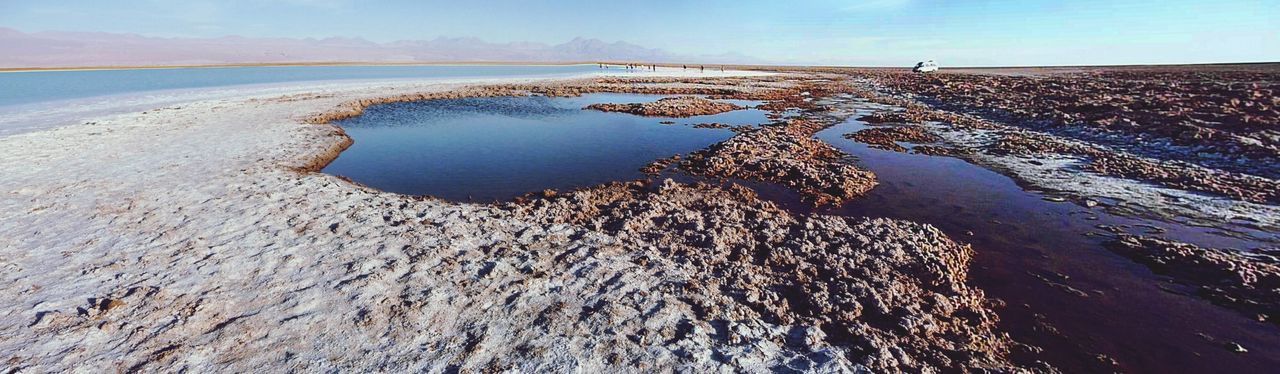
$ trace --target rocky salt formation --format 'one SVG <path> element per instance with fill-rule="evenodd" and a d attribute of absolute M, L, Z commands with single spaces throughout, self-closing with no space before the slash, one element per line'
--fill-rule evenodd
<path fill-rule="evenodd" d="M 912 153 L 936 156 L 947 156 L 956 157 L 964 155 L 969 151 L 967 150 L 943 146 L 931 145 L 918 145 L 911 149 Z"/>
<path fill-rule="evenodd" d="M 955 243 L 931 226 L 896 220 L 818 216 L 794 216 L 759 198 L 749 189 L 733 185 L 726 189 L 705 185 L 685 185 L 666 180 L 653 186 L 645 183 L 619 183 L 511 206 L 520 215 L 554 224 L 571 224 L 619 238 L 621 245 L 631 249 L 628 258 L 640 267 L 689 276 L 656 288 L 682 301 L 693 312 L 682 331 L 649 330 L 637 340 L 679 342 L 686 333 L 711 327 L 731 352 L 750 346 L 784 347 L 791 355 L 802 354 L 843 363 L 837 367 L 868 369 L 877 372 L 914 372 L 980 370 L 1010 371 L 1018 368 L 1005 358 L 1012 341 L 994 329 L 997 318 L 990 310 L 980 291 L 965 285 L 968 263 L 973 253 L 969 247 Z M 785 369 L 810 369 L 792 366 Z"/>
<path fill-rule="evenodd" d="M 894 100 L 913 106 L 901 113 L 874 114 L 869 120 L 918 122 L 924 120 L 943 121 L 942 114 L 930 114 L 929 107 L 943 110 L 935 112 L 965 112 L 1019 127 L 1083 142 L 1119 157 L 1093 169 L 1101 173 L 1156 182 L 1173 187 L 1227 195 L 1234 198 L 1275 205 L 1280 203 L 1274 193 L 1280 186 L 1280 130 L 1275 129 L 1280 118 L 1280 100 L 1273 93 L 1280 88 L 1280 72 L 1272 65 L 1254 69 L 1241 67 L 1116 69 L 1020 76 L 945 74 L 924 76 L 878 72 L 870 75 L 881 91 L 916 100 Z M 961 127 L 974 128 L 974 120 L 966 120 Z"/>
<path fill-rule="evenodd" d="M 1199 247 L 1195 245 L 1151 237 L 1120 234 L 1108 244 L 1108 248 L 1147 266 L 1157 273 L 1172 277 L 1175 281 L 1195 287 L 1198 295 L 1219 304 L 1247 313 L 1261 321 L 1280 323 L 1280 286 L 1280 259 L 1277 250 L 1248 252 Z"/>
<path fill-rule="evenodd" d="M 806 120 L 795 119 L 781 124 L 764 126 L 753 131 L 742 132 L 730 139 L 689 155 L 680 163 L 681 169 L 699 175 L 718 178 L 729 178 L 771 182 L 786 186 L 800 193 L 805 200 L 817 206 L 838 204 L 864 194 L 876 185 L 875 175 L 871 172 L 860 169 L 845 160 L 846 155 L 828 144 L 812 138 L 813 134 L 826 125 Z"/>
<path fill-rule="evenodd" d="M 966 129 L 991 129 L 999 127 L 987 121 L 967 116 L 932 109 L 926 106 L 906 100 L 882 96 L 873 92 L 861 91 L 859 96 L 889 105 L 900 106 L 901 110 L 882 110 L 858 118 L 858 120 L 871 124 L 919 124 L 941 122 L 951 126 Z"/>
<path fill-rule="evenodd" d="M 1280 177 L 1276 161 L 1280 155 L 1280 81 L 1280 72 L 1272 66 L 1259 69 L 1182 69 L 1176 68 L 1102 69 L 1086 72 L 1017 76 L 962 74 L 915 75 L 911 74 L 883 74 L 878 79 L 887 87 L 928 97 L 951 107 L 1001 112 L 1009 117 L 1090 132 L 1100 140 L 1112 139 L 1128 144 L 1141 152 L 1168 153 L 1173 148 L 1186 148 L 1176 157 L 1208 167 L 1275 178 Z M 1144 136 L 1145 140 L 1134 142 L 1132 135 Z"/>
<path fill-rule="evenodd" d="M 906 148 L 901 146 L 897 142 L 924 143 L 933 143 L 941 141 L 939 137 L 929 132 L 920 126 L 908 125 L 903 126 L 881 127 L 870 128 L 843 135 L 843 137 L 865 143 L 875 148 L 900 152 L 905 152 Z"/>
<path fill-rule="evenodd" d="M 1055 154 L 1085 156 L 1089 159 L 1082 169 L 1100 174 L 1148 181 L 1174 188 L 1211 193 L 1256 203 L 1280 205 L 1280 181 L 1251 175 L 1226 172 L 1221 170 L 1205 168 L 1176 160 L 1163 161 L 1137 156 L 1110 148 L 1034 132 L 1012 132 L 1004 134 L 992 144 L 990 150 L 999 154 L 1033 155 Z"/>
<path fill-rule="evenodd" d="M 682 157 L 679 155 L 674 155 L 672 156 L 656 160 L 648 164 L 640 169 L 641 172 L 647 175 L 654 176 L 659 175 L 674 163 L 679 161 Z"/>
<path fill-rule="evenodd" d="M 1094 157 L 1083 169 L 1102 174 L 1149 181 L 1174 188 L 1211 193 L 1250 202 L 1280 206 L 1280 180 L 1227 172 L 1190 165 L 1175 161 L 1164 162 L 1121 155 L 1105 155 Z"/>
<path fill-rule="evenodd" d="M 652 117 L 675 117 L 680 118 L 704 115 L 712 115 L 745 108 L 734 104 L 687 96 L 663 98 L 653 102 L 621 104 L 607 103 L 589 105 L 586 109 L 608 112 L 619 112 Z"/>
<path fill-rule="evenodd" d="M 726 124 L 720 123 L 700 123 L 691 125 L 693 128 L 716 129 L 722 129 L 731 128 L 732 126 Z"/>
<path fill-rule="evenodd" d="M 1030 185 L 1074 196 L 1080 201 L 1112 200 L 1119 202 L 1107 206 L 1114 212 L 1190 220 L 1205 225 L 1228 221 L 1239 222 L 1250 228 L 1268 230 L 1280 229 L 1280 206 L 1277 202 L 1280 180 L 1205 166 L 1214 157 L 1190 156 L 1173 144 L 1161 151 L 1153 151 L 1146 141 L 1120 137 L 1105 141 L 1083 135 L 1072 127 L 1045 127 L 1044 123 L 943 102 L 910 92 L 898 83 L 903 78 L 897 73 L 878 71 L 853 71 L 862 86 L 851 91 L 854 96 L 892 107 L 858 119 L 874 123 L 924 124 L 945 143 L 946 147 L 928 148 L 915 147 L 914 152 L 955 156 L 1009 175 Z M 1240 161 L 1247 166 L 1268 163 Z"/>

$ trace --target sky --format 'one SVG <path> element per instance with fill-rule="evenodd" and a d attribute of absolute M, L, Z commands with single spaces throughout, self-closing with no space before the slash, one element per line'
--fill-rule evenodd
<path fill-rule="evenodd" d="M 95 31 L 169 37 L 212 37 L 227 36 L 312 38 L 356 37 L 378 42 L 446 37 L 477 37 L 492 42 L 529 41 L 556 44 L 578 37 L 627 42 L 684 55 L 739 53 L 772 63 L 875 66 L 900 66 L 931 58 L 946 66 L 1007 66 L 1235 62 L 1280 61 L 1280 0 L 1145 0 L 844 0 L 787 1 L 719 0 L 546 1 L 542 0 L 433 1 L 383 0 L 0 0 L 0 26 L 26 31 Z"/>

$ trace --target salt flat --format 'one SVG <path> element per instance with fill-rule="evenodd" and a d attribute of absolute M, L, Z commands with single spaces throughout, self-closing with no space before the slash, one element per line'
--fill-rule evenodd
<path fill-rule="evenodd" d="M 0 351 L 10 367 L 31 371 L 170 370 L 388 370 L 517 369 L 533 371 L 678 369 L 767 371 L 786 367 L 815 371 L 926 367 L 937 365 L 1004 366 L 998 354 L 1006 339 L 992 331 L 980 292 L 963 286 L 964 264 L 971 253 L 928 226 L 901 221 L 814 217 L 799 221 L 768 203 L 711 189 L 667 183 L 615 215 L 696 217 L 705 231 L 637 224 L 620 233 L 556 220 L 558 216 L 581 215 L 595 191 L 547 205 L 517 209 L 416 198 L 372 190 L 313 170 L 340 152 L 350 140 L 335 125 L 307 123 L 315 116 L 351 103 L 405 95 L 443 92 L 474 84 L 562 85 L 564 78 L 340 84 L 258 92 L 173 104 L 162 108 L 90 119 L 86 123 L 0 137 L 0 268 L 4 269 L 0 296 Z M 813 323 L 793 317 L 766 317 L 734 295 L 695 285 L 719 280 L 716 274 L 665 252 L 695 250 L 692 240 L 670 234 L 714 236 L 708 255 L 726 256 L 744 246 L 796 247 L 800 254 L 852 256 L 835 262 L 885 274 L 928 272 L 918 276 L 850 277 L 849 291 L 872 287 L 887 296 L 879 305 L 909 318 L 974 318 L 980 322 L 947 325 L 967 329 L 962 343 L 896 332 L 897 321 L 883 327 L 859 324 L 857 315 L 842 317 L 872 351 L 853 354 L 845 343 L 833 344 Z M 758 232 L 800 232 L 800 238 L 766 234 L 778 242 L 753 244 L 741 227 L 762 224 Z M 775 299 L 772 275 L 747 279 L 748 292 Z M 940 351 L 986 348 L 967 362 L 951 362 Z M 920 306 L 946 299 L 948 309 Z M 660 242 L 642 238 L 652 234 L 669 235 Z M 664 69 L 671 77 L 694 74 Z M 723 212 L 704 204 L 724 204 Z"/>

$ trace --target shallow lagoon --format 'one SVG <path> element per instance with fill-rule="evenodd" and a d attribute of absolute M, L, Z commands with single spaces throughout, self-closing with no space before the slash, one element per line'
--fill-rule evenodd
<path fill-rule="evenodd" d="M 354 66 L 274 66 L 89 70 L 33 71 L 0 73 L 0 107 L 11 105 L 143 92 L 278 83 L 353 80 L 467 78 L 521 76 L 551 76 L 583 74 L 597 70 L 594 65 L 448 65 Z"/>
<path fill-rule="evenodd" d="M 379 105 L 368 108 L 363 115 L 338 123 L 356 142 L 323 170 L 381 190 L 414 195 L 429 195 L 456 201 L 499 201 L 546 189 L 570 189 L 614 181 L 644 178 L 639 169 L 656 159 L 695 151 L 733 136 L 729 129 L 693 128 L 692 124 L 716 122 L 732 125 L 755 125 L 769 122 L 766 111 L 750 109 L 686 118 L 644 117 L 621 113 L 608 113 L 581 109 L 591 104 L 651 102 L 665 96 L 656 95 L 616 94 L 593 94 L 570 98 L 552 98 L 539 96 L 455 99 Z M 731 101 L 741 105 L 756 105 L 749 101 Z"/>

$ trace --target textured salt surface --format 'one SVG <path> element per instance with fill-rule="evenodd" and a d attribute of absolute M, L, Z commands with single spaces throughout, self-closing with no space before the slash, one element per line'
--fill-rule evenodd
<path fill-rule="evenodd" d="M 797 325 L 766 321 L 757 310 L 729 302 L 738 297 L 686 287 L 703 270 L 662 257 L 657 246 L 635 248 L 636 231 L 649 228 L 626 224 L 618 235 L 550 218 L 584 210 L 556 208 L 534 219 L 499 208 L 419 199 L 363 188 L 312 170 L 345 147 L 347 139 L 335 126 L 304 124 L 310 117 L 354 100 L 451 89 L 462 82 L 364 84 L 192 102 L 149 111 L 109 116 L 76 125 L 0 138 L 0 286 L 0 350 L 8 367 L 41 371 L 94 370 L 448 370 L 601 371 L 620 368 L 632 370 L 847 371 L 860 367 L 891 371 L 963 366 L 1004 367 L 998 355 L 1005 340 L 990 330 L 995 320 L 983 310 L 980 293 L 962 284 L 968 253 L 927 225 L 888 220 L 852 221 L 821 216 L 801 224 L 774 208 L 754 202 L 733 215 L 680 216 L 710 230 L 689 232 L 683 223 L 674 233 L 707 237 L 715 244 L 734 238 L 715 236 L 751 221 L 793 231 L 806 239 L 787 248 L 797 254 L 859 258 L 884 277 L 838 290 L 859 290 L 875 313 L 890 313 L 900 320 L 844 315 L 839 319 L 861 335 L 828 338 L 807 319 L 781 316 Z M 655 212 L 714 201 L 697 189 L 668 186 L 629 209 Z M 764 277 L 736 281 L 772 298 Z M 733 246 L 714 245 L 707 255 L 736 256 Z M 829 344 L 833 341 L 858 345 L 857 353 Z M 688 240 L 675 240 L 671 249 L 689 251 Z M 881 326 L 912 326 L 909 334 Z M 831 301 L 814 300 L 815 306 L 832 307 Z"/>

